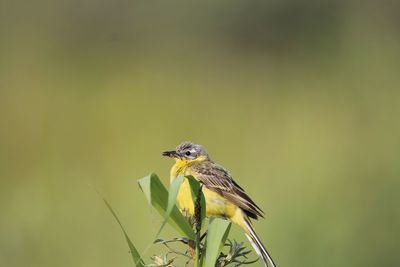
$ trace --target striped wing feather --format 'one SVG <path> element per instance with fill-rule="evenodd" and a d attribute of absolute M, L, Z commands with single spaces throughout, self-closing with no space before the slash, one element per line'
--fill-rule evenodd
<path fill-rule="evenodd" d="M 191 167 L 196 177 L 204 186 L 213 191 L 219 194 L 242 209 L 246 215 L 257 220 L 258 216 L 263 217 L 263 212 L 245 192 L 244 189 L 237 184 L 226 170 L 221 166 L 213 162 L 209 161 L 205 161 Z"/>

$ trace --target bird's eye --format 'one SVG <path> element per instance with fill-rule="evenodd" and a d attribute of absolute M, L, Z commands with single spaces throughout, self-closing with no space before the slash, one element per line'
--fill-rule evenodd
<path fill-rule="evenodd" d="M 191 154 L 190 150 L 189 152 L 188 150 L 185 154 L 188 156 L 192 155 Z"/>

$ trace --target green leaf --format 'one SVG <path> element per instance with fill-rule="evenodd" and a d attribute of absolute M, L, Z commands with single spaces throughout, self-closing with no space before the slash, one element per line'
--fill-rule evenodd
<path fill-rule="evenodd" d="M 123 232 L 123 233 L 128 244 L 129 250 L 130 248 L 130 253 L 134 262 L 136 267 L 145 267 L 145 264 L 136 248 L 135 247 L 130 239 L 116 214 L 108 202 L 103 198 L 103 200 L 115 219 L 118 223 Z"/>
<path fill-rule="evenodd" d="M 179 190 L 180 187 L 184 178 L 183 176 L 177 176 L 170 185 L 168 197 L 168 202 L 167 209 L 165 213 L 164 220 L 159 230 L 156 235 L 156 239 L 167 222 L 173 210 L 176 206 L 176 201 Z"/>
<path fill-rule="evenodd" d="M 224 244 L 229 233 L 230 228 L 231 224 L 229 221 L 219 218 L 211 218 L 209 222 L 207 236 L 206 245 L 206 249 L 204 263 L 204 267 L 215 267 L 216 261 Z"/>
<path fill-rule="evenodd" d="M 139 180 L 138 182 L 141 189 L 145 195 L 148 202 L 165 218 L 168 206 L 168 191 L 162 183 L 157 175 L 153 173 Z M 192 228 L 186 219 L 181 213 L 178 208 L 174 205 L 171 212 L 168 218 L 168 223 L 181 233 L 193 240 L 195 239 L 195 234 Z"/>

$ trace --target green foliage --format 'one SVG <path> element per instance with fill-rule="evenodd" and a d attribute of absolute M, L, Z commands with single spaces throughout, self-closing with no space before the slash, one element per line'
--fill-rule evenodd
<path fill-rule="evenodd" d="M 129 248 L 130 249 L 130 253 L 132 257 L 136 267 L 144 267 L 144 262 L 141 257 L 139 253 L 133 244 L 126 232 L 115 212 L 109 204 L 105 199 L 103 199 L 106 205 L 118 223 L 122 230 Z"/>
<path fill-rule="evenodd" d="M 228 235 L 231 226 L 230 222 L 216 218 L 211 218 L 208 227 L 206 246 L 205 258 L 204 263 L 204 267 L 214 267 L 217 259 L 224 245 Z"/>
<path fill-rule="evenodd" d="M 167 189 L 164 186 L 156 174 L 151 174 L 139 180 L 139 185 L 141 189 L 145 195 L 148 202 L 165 218 L 169 202 L 168 199 L 169 198 Z M 173 207 L 168 216 L 168 223 L 182 234 L 194 240 L 195 234 L 192 228 L 186 219 L 181 213 L 174 203 Z M 176 182 L 174 186 L 178 186 Z"/>
<path fill-rule="evenodd" d="M 252 251 L 250 250 L 245 250 L 245 247 L 243 246 L 243 242 L 238 243 L 235 241 L 232 242 L 231 240 L 227 239 L 227 244 L 224 245 L 230 248 L 227 254 L 221 253 L 215 265 L 215 267 L 221 267 L 226 266 L 230 264 L 235 264 L 235 266 L 239 266 L 243 264 L 250 264 L 254 263 L 259 260 L 258 259 L 258 258 L 254 260 L 247 260 L 247 255 Z"/>
<path fill-rule="evenodd" d="M 170 217 L 173 210 L 176 209 L 176 200 L 179 189 L 182 183 L 184 178 L 183 176 L 178 176 L 170 185 L 170 186 L 168 194 L 168 202 L 167 209 L 164 216 L 164 220 L 156 236 L 157 237 L 158 236 Z"/>
<path fill-rule="evenodd" d="M 184 236 L 175 238 L 170 240 L 156 239 L 153 244 L 160 244 L 165 246 L 168 251 L 164 254 L 151 256 L 153 263 L 146 265 L 142 259 L 139 253 L 131 241 L 117 216 L 109 204 L 104 200 L 110 211 L 122 229 L 136 267 L 175 267 L 174 262 L 177 257 L 170 257 L 171 254 L 182 257 L 186 260 L 186 265 L 192 260 L 195 267 L 221 267 L 232 263 L 236 266 L 243 264 L 249 264 L 256 261 L 247 261 L 247 254 L 251 251 L 245 251 L 243 243 L 231 242 L 228 238 L 231 225 L 229 221 L 219 218 L 211 218 L 207 226 L 207 231 L 201 234 L 202 225 L 204 225 L 205 219 L 206 202 L 202 190 L 202 186 L 196 179 L 191 176 L 185 177 L 181 176 L 177 178 L 170 184 L 169 193 L 156 174 L 151 174 L 139 180 L 139 185 L 150 205 L 156 209 L 164 219 L 156 237 L 159 235 L 166 223 L 168 223 Z M 179 189 L 184 179 L 188 179 L 192 194 L 195 211 L 193 217 L 187 218 L 180 212 L 176 205 L 176 200 Z M 188 248 L 183 252 L 175 250 L 171 245 L 178 242 L 185 244 Z M 224 247 L 229 247 L 229 251 L 225 254 L 222 251 Z"/>

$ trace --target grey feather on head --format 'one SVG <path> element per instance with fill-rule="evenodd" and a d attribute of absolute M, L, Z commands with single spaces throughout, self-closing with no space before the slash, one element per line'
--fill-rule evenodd
<path fill-rule="evenodd" d="M 201 145 L 197 144 L 193 144 L 192 142 L 188 141 L 184 141 L 176 147 L 176 152 L 183 158 L 192 160 L 197 158 L 200 156 L 206 156 L 208 159 L 208 154 L 206 149 Z"/>

